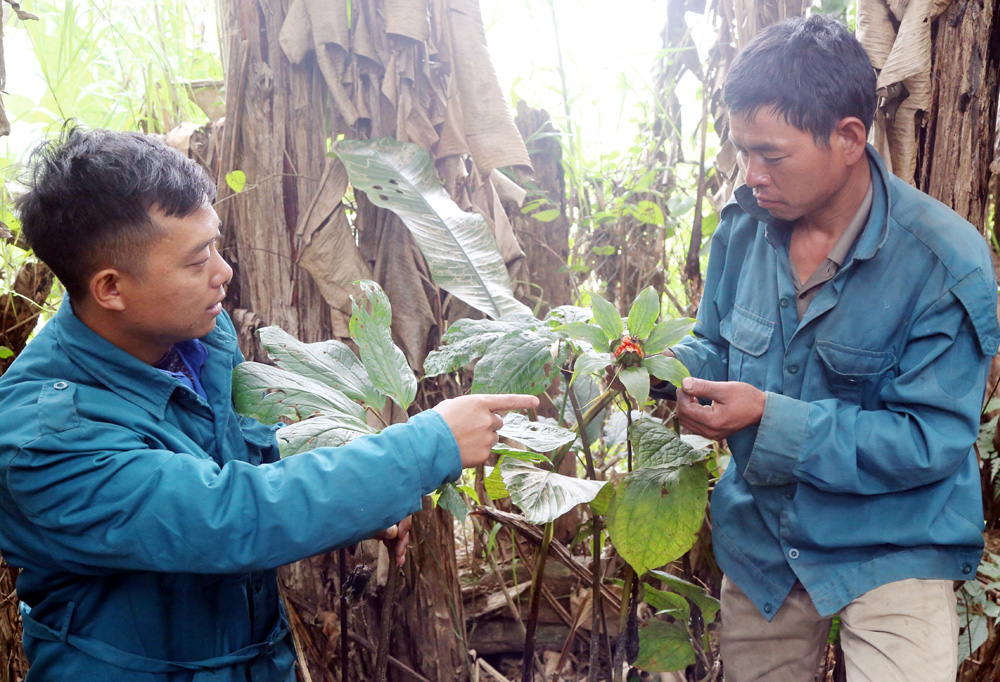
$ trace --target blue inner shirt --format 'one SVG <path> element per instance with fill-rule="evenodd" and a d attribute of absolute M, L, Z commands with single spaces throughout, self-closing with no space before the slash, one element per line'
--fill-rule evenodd
<path fill-rule="evenodd" d="M 208 399 L 200 381 L 201 371 L 208 354 L 204 345 L 197 338 L 175 344 L 166 355 L 152 366 L 169 376 L 176 378 L 203 398 Z"/>

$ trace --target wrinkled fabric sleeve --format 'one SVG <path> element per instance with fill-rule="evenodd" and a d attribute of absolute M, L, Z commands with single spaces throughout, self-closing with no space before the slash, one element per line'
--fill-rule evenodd
<path fill-rule="evenodd" d="M 723 220 L 713 234 L 703 293 L 692 334 L 670 349 L 693 376 L 712 381 L 724 381 L 728 379 L 728 345 L 719 332 L 721 322 L 719 300 L 722 293 L 721 288 L 727 265 L 727 259 L 732 225 L 728 215 L 723 214 Z"/>
<path fill-rule="evenodd" d="M 365 539 L 421 508 L 421 496 L 461 473 L 460 453 L 450 429 L 439 414 L 429 410 L 373 436 L 365 436 L 339 448 L 321 448 L 258 467 L 234 460 L 221 467 L 210 459 L 145 447 L 139 435 L 117 426 L 86 424 L 41 436 L 23 445 L 8 467 L 5 483 L 21 511 L 38 530 L 39 539 L 53 559 L 71 571 L 86 574 L 144 570 L 164 572 L 230 573 L 271 568 Z"/>
<path fill-rule="evenodd" d="M 835 399 L 808 402 L 767 392 L 765 408 L 744 476 L 753 485 L 780 485 L 800 480 L 827 492 L 878 495 L 920 487 L 949 477 L 967 457 L 978 434 L 979 418 L 991 358 L 980 346 L 974 322 L 953 292 L 947 292 L 932 303 L 915 321 L 898 365 L 899 373 L 884 384 L 878 394 L 885 409 L 864 410 L 856 404 Z"/>

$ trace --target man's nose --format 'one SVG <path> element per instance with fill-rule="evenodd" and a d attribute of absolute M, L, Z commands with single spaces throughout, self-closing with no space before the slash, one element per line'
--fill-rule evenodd
<path fill-rule="evenodd" d="M 222 286 L 226 285 L 231 281 L 233 274 L 233 269 L 221 255 L 217 253 L 219 264 L 216 274 L 214 286 Z"/>
<path fill-rule="evenodd" d="M 745 171 L 746 179 L 746 184 L 753 189 L 770 183 L 770 177 L 764 170 L 760 161 L 754 159 L 752 155 L 746 162 L 746 167 Z"/>

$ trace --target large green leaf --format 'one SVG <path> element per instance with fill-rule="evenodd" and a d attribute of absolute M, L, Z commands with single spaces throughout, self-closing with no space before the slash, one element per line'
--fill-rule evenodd
<path fill-rule="evenodd" d="M 322 447 L 338 447 L 347 443 L 360 436 L 375 432 L 364 422 L 346 415 L 327 415 L 309 418 L 278 430 L 277 436 L 281 458 Z"/>
<path fill-rule="evenodd" d="M 662 322 L 654 326 L 647 339 L 644 347 L 647 355 L 655 355 L 678 343 L 691 332 L 696 321 L 690 318 L 677 318 Z"/>
<path fill-rule="evenodd" d="M 651 286 L 643 290 L 636 298 L 630 310 L 627 321 L 628 332 L 633 337 L 645 339 L 650 333 L 660 312 L 660 297 L 658 292 Z"/>
<path fill-rule="evenodd" d="M 435 283 L 473 307 L 494 318 L 513 312 L 524 312 L 529 309 L 513 297 L 507 269 L 489 225 L 481 215 L 464 211 L 450 198 L 438 179 L 429 155 L 416 144 L 402 143 L 389 137 L 375 140 L 342 140 L 335 145 L 334 152 L 343 162 L 354 188 L 363 191 L 374 204 L 397 214 L 410 231 L 425 257 Z"/>
<path fill-rule="evenodd" d="M 377 284 L 368 280 L 362 280 L 359 284 L 370 308 L 352 298 L 352 315 L 349 326 L 351 335 L 359 347 L 361 359 L 369 377 L 376 388 L 391 398 L 406 411 L 415 398 L 417 387 L 416 379 L 402 352 L 392 340 L 390 331 L 391 319 L 391 310 L 388 298 Z"/>
<path fill-rule="evenodd" d="M 546 369 L 552 360 L 551 348 L 552 340 L 532 331 L 512 332 L 492 344 L 475 368 L 471 393 L 518 393 L 536 395 L 544 391 L 550 382 Z"/>
<path fill-rule="evenodd" d="M 620 338 L 624 330 L 622 319 L 618 311 L 613 304 L 596 294 L 591 294 L 592 306 L 594 313 L 594 320 L 603 331 L 609 342 L 614 340 Z"/>
<path fill-rule="evenodd" d="M 571 442 L 577 437 L 574 432 L 556 425 L 530 420 L 523 415 L 516 413 L 508 413 L 504 418 L 504 426 L 497 432 L 500 436 L 514 440 L 537 452 L 550 452 L 563 445 Z"/>
<path fill-rule="evenodd" d="M 683 623 L 669 623 L 656 619 L 651 619 L 639 625 L 639 653 L 634 665 L 649 672 L 668 672 L 682 670 L 696 662 L 687 628 Z"/>
<path fill-rule="evenodd" d="M 259 329 L 259 337 L 270 358 L 280 367 L 294 373 L 323 382 L 339 390 L 353 400 L 359 400 L 377 409 L 384 407 L 386 397 L 374 387 L 362 363 L 347 345 L 337 340 L 332 340 L 315 343 L 303 343 L 275 325 Z"/>
<path fill-rule="evenodd" d="M 343 413 L 364 423 L 365 419 L 364 408 L 352 401 L 342 392 L 313 379 L 301 376 L 276 367 L 253 362 L 243 362 L 233 370 L 233 400 L 236 411 L 242 415 L 254 417 L 265 423 L 274 424 L 281 416 L 299 420 L 319 414 Z"/>
<path fill-rule="evenodd" d="M 623 558 L 641 575 L 647 571 L 664 565 L 682 556 L 694 543 L 704 515 L 709 479 L 707 468 L 703 462 L 692 465 L 664 466 L 636 469 L 625 476 L 619 484 L 608 510 L 608 529 L 614 545 Z"/>
<path fill-rule="evenodd" d="M 653 608 L 658 614 L 664 613 L 683 623 L 688 623 L 690 619 L 690 609 L 687 600 L 680 594 L 657 589 L 647 585 L 643 585 L 643 600 Z"/>
<path fill-rule="evenodd" d="M 646 369 L 649 374 L 679 387 L 682 380 L 690 375 L 685 366 L 678 359 L 662 355 L 653 355 L 642 360 L 641 366 Z"/>
<path fill-rule="evenodd" d="M 575 478 L 543 470 L 524 462 L 506 458 L 499 466 L 504 484 L 513 501 L 522 511 L 529 522 L 541 525 L 551 522 L 579 504 L 588 503 L 596 498 L 606 482 Z"/>
<path fill-rule="evenodd" d="M 578 321 L 583 322 L 590 320 L 593 316 L 593 311 L 589 308 L 570 305 L 564 305 L 551 309 L 545 316 L 544 321 L 551 326 L 557 326 Z"/>
<path fill-rule="evenodd" d="M 537 319 L 529 315 L 507 315 L 499 320 L 481 320 L 461 319 L 455 322 L 442 337 L 442 342 L 448 344 L 428 354 L 424 362 L 425 376 L 431 377 L 456 370 L 483 356 L 492 344 L 512 332 L 537 329 L 542 326 Z"/>
<path fill-rule="evenodd" d="M 706 460 L 706 453 L 695 448 L 686 443 L 671 430 L 666 428 L 660 420 L 649 418 L 641 418 L 634 421 L 629 434 L 631 438 L 636 456 L 635 468 L 662 466 L 677 466 Z"/>
<path fill-rule="evenodd" d="M 437 501 L 437 505 L 449 512 L 461 522 L 465 520 L 468 515 L 469 510 L 467 505 L 458 488 L 452 483 L 444 483 L 438 490 L 440 494 Z"/>
<path fill-rule="evenodd" d="M 684 554 L 693 544 L 702 523 L 707 496 L 709 475 L 704 461 L 693 461 L 705 457 L 683 443 L 655 419 L 641 419 L 633 425 L 631 434 L 638 468 L 626 475 L 619 484 L 608 510 L 608 529 L 614 545 L 623 558 L 642 576 L 646 571 L 665 565 Z"/>

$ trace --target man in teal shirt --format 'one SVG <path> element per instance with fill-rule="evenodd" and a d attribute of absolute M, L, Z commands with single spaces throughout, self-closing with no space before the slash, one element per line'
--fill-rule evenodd
<path fill-rule="evenodd" d="M 811 680 L 822 655 L 833 615 L 839 613 L 848 680 L 944 682 L 955 679 L 958 628 L 953 581 L 974 578 L 983 545 L 979 470 L 974 448 L 991 356 L 997 352 L 996 284 L 986 243 L 977 231 L 948 208 L 893 176 L 866 140 L 875 110 L 875 75 L 866 53 L 843 25 L 822 16 L 785 21 L 762 32 L 735 60 L 724 91 L 730 114 L 729 133 L 747 180 L 724 209 L 713 240 L 695 335 L 671 350 L 693 373 L 678 392 L 678 413 L 683 427 L 713 439 L 728 439 L 733 458 L 714 490 L 711 507 L 715 551 L 726 577 L 722 591 L 722 654 L 727 682 Z"/>
<path fill-rule="evenodd" d="M 69 129 L 57 143 L 42 146 L 32 157 L 28 191 L 16 202 L 26 239 L 63 282 L 69 297 L 0 380 L 0 551 L 11 565 L 21 568 L 17 586 L 22 605 L 25 651 L 31 663 L 28 682 L 294 682 L 294 651 L 276 584 L 275 567 L 367 538 L 421 508 L 421 496 L 487 458 L 502 422 L 496 411 L 534 407 L 538 399 L 526 396 L 471 396 L 446 401 L 408 421 L 339 448 L 321 448 L 280 461 L 274 429 L 236 414 L 232 406 L 231 371 L 243 359 L 222 302 L 232 271 L 218 252 L 219 220 L 211 205 L 215 187 L 192 161 L 145 135 Z M 400 555 L 405 551 L 405 523 L 401 523 Z"/>

